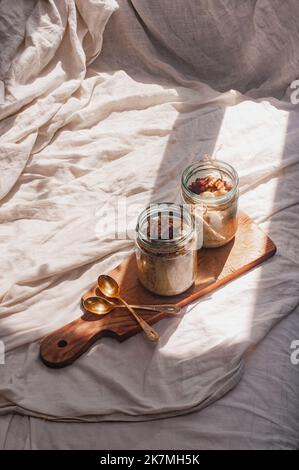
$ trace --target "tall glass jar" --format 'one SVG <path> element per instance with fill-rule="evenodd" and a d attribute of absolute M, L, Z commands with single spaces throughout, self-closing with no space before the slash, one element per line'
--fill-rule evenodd
<path fill-rule="evenodd" d="M 139 215 L 136 228 L 136 256 L 139 280 L 145 288 L 154 293 L 159 295 L 168 296 L 177 295 L 185 291 L 193 285 L 196 276 L 197 268 L 196 238 L 194 222 L 191 212 L 181 205 L 170 203 L 151 204 Z"/>
<path fill-rule="evenodd" d="M 235 169 L 227 163 L 219 160 L 210 160 L 208 161 L 198 161 L 188 166 L 183 173 L 181 183 L 181 188 L 182 198 L 184 202 L 191 205 L 195 220 L 196 226 L 201 233 L 202 242 L 202 246 L 209 248 L 219 247 L 228 243 L 233 239 L 237 230 L 237 211 L 239 190 L 238 192 L 239 180 L 238 175 Z"/>

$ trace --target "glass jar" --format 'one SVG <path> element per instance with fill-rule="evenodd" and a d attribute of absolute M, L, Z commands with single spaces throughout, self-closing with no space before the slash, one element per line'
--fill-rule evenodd
<path fill-rule="evenodd" d="M 228 243 L 233 239 L 237 230 L 237 216 L 239 179 L 236 170 L 229 164 L 219 160 L 210 160 L 208 161 L 199 161 L 192 164 L 185 169 L 182 176 L 181 185 L 182 198 L 184 202 L 191 205 L 191 209 L 195 219 L 196 227 L 199 233 L 198 238 L 202 237 L 202 246 L 209 248 L 219 247 Z"/>
<path fill-rule="evenodd" d="M 139 280 L 143 286 L 153 293 L 164 296 L 170 296 L 177 295 L 185 291 L 193 285 L 196 276 L 197 268 L 196 235 L 194 221 L 189 209 L 181 205 L 170 203 L 151 204 L 139 215 L 136 228 L 136 256 Z"/>

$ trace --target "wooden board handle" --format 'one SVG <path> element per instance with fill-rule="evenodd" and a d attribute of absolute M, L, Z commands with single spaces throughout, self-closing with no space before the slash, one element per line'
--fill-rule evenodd
<path fill-rule="evenodd" d="M 91 344 L 101 337 L 105 331 L 105 327 L 99 319 L 95 334 L 94 328 L 90 329 L 88 321 L 84 321 L 81 317 L 60 328 L 44 338 L 40 347 L 40 355 L 44 363 L 49 366 L 56 367 L 63 367 L 71 363 L 84 352 L 89 348 Z"/>
<path fill-rule="evenodd" d="M 102 337 L 112 337 L 120 341 L 124 340 L 142 330 L 135 319 L 128 314 L 124 314 L 124 309 L 115 309 L 111 314 L 100 317 L 99 315 L 85 313 L 84 315 L 56 330 L 43 339 L 40 346 L 40 356 L 43 362 L 49 367 L 58 368 L 69 365 L 90 348 L 92 344 Z M 149 324 L 153 324 L 166 316 L 165 312 L 160 312 L 149 315 L 145 317 L 151 317 L 146 320 Z"/>

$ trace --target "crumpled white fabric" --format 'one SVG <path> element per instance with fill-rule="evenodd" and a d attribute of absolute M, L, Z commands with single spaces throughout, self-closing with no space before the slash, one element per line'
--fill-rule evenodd
<path fill-rule="evenodd" d="M 7 353 L 2 371 L 0 409 L 2 413 L 15 412 L 57 420 L 97 421 L 102 420 L 147 420 L 195 411 L 216 400 L 236 384 L 241 377 L 245 352 L 263 338 L 274 324 L 296 308 L 299 300 L 297 227 L 298 223 L 298 161 L 297 144 L 298 110 L 293 105 L 269 98 L 254 101 L 232 89 L 222 93 L 185 72 L 170 49 L 168 53 L 140 22 L 142 2 L 130 2 L 121 16 L 113 15 L 107 30 L 106 48 L 90 68 L 85 67 L 101 50 L 104 27 L 117 4 L 113 1 L 39 1 L 26 25 L 26 40 L 12 63 L 6 84 L 6 104 L 0 108 L 1 180 L 1 312 L 0 329 Z M 165 319 L 156 326 L 163 339 L 154 349 L 140 334 L 121 344 L 111 339 L 102 339 L 72 366 L 61 370 L 50 370 L 39 361 L 39 338 L 80 315 L 79 304 L 80 296 L 94 281 L 98 275 L 111 269 L 133 249 L 132 240 L 114 240 L 112 231 L 113 217 L 112 210 L 101 213 L 101 208 L 113 208 L 121 197 L 125 197 L 129 208 L 142 208 L 151 202 L 176 200 L 178 196 L 181 172 L 186 165 L 206 152 L 234 165 L 239 173 L 242 193 L 240 204 L 272 237 L 278 247 L 278 254 L 265 264 L 187 308 L 179 319 Z M 136 212 L 127 213 L 127 226 L 134 227 Z M 129 51 L 132 44 L 132 54 L 124 55 L 123 44 Z M 120 23 L 122 27 L 111 32 L 110 28 Z M 140 66 L 145 60 L 150 67 Z"/>

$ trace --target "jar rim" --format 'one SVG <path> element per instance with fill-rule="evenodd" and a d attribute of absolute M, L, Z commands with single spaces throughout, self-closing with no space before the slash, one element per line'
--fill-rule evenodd
<path fill-rule="evenodd" d="M 136 229 L 137 240 L 148 247 L 168 250 L 172 248 L 176 249 L 188 242 L 194 233 L 195 227 L 191 212 L 188 206 L 171 202 L 164 202 L 160 203 L 153 203 L 146 207 L 139 215 L 137 219 Z M 179 218 L 185 222 L 186 232 L 177 237 L 173 238 L 152 239 L 145 235 L 144 229 L 144 224 L 148 221 L 148 217 L 153 217 L 158 216 L 162 213 L 175 218 Z"/>
<path fill-rule="evenodd" d="M 236 193 L 238 189 L 239 181 L 239 177 L 237 172 L 233 166 L 228 163 L 221 160 L 200 160 L 192 163 L 185 168 L 182 174 L 181 181 L 182 188 L 184 193 L 190 198 L 197 202 L 212 206 L 228 202 L 229 200 L 233 198 Z M 209 169 L 218 169 L 228 173 L 232 180 L 233 187 L 225 194 L 216 198 L 204 199 L 199 195 L 190 190 L 188 185 L 191 177 L 198 171 L 202 169 L 202 170 Z"/>

